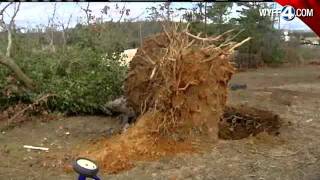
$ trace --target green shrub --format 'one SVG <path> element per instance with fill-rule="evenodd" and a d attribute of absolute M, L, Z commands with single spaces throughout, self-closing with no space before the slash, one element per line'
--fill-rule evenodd
<path fill-rule="evenodd" d="M 284 51 L 282 47 L 283 42 L 281 42 L 280 36 L 280 32 L 274 31 L 272 32 L 268 32 L 264 34 L 262 39 L 261 41 L 261 45 L 259 50 L 262 58 L 265 63 L 270 64 L 281 64 L 285 55 Z"/>
<path fill-rule="evenodd" d="M 137 23 L 127 22 L 110 22 L 104 23 L 96 22 L 89 26 L 85 25 L 78 25 L 74 28 L 70 28 L 65 34 L 67 38 L 66 44 L 62 44 L 62 31 L 54 31 L 53 37 L 54 41 L 55 51 L 48 50 L 51 34 L 40 29 L 29 29 L 27 33 L 15 32 L 13 38 L 12 57 L 19 66 L 37 85 L 36 91 L 31 92 L 27 91 L 23 91 L 21 84 L 17 83 L 8 82 L 6 78 L 13 73 L 5 67 L 0 64 L 0 106 L 4 108 L 14 104 L 20 101 L 29 103 L 42 96 L 49 93 L 58 95 L 50 98 L 47 103 L 49 110 L 71 113 L 95 113 L 100 111 L 100 107 L 110 100 L 111 100 L 122 94 L 122 86 L 127 70 L 127 66 L 121 65 L 122 58 L 119 53 L 125 49 L 134 48 L 138 46 L 142 38 L 150 34 L 160 31 L 161 25 L 156 22 L 141 22 Z M 3 43 L 0 44 L 0 52 L 6 52 L 7 37 L 7 33 L 1 33 L 0 39 Z M 1 93 L 13 84 L 13 87 L 19 87 L 20 91 L 12 91 L 9 97 L 7 93 Z"/>
<path fill-rule="evenodd" d="M 120 95 L 122 91 L 121 87 L 128 67 L 121 65 L 122 58 L 119 53 L 108 54 L 106 55 L 99 54 L 88 48 L 83 49 L 77 46 L 68 48 L 62 52 L 61 48 L 55 53 L 44 52 L 30 53 L 29 56 L 22 57 L 16 56 L 16 61 L 19 65 L 37 84 L 37 92 L 27 92 L 16 94 L 12 97 L 2 98 L 2 104 L 6 103 L 8 105 L 13 103 L 10 101 L 19 101 L 19 97 L 23 97 L 31 101 L 43 94 L 51 93 L 57 95 L 56 97 L 50 98 L 47 104 L 49 109 L 53 111 L 57 111 L 69 113 L 95 113 L 99 111 L 101 106 L 110 100 Z M 2 66 L 0 72 L 2 77 L 6 77 L 8 73 Z M 6 86 L 6 82 L 1 82 L 2 89 Z"/>

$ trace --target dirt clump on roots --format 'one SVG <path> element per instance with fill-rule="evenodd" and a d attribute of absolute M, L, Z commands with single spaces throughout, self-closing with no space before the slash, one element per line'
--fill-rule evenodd
<path fill-rule="evenodd" d="M 233 30 L 228 31 L 216 37 L 203 38 L 189 33 L 188 28 L 182 28 L 176 25 L 168 29 L 164 28 L 164 32 L 146 39 L 130 63 L 129 72 L 125 84 L 125 94 L 129 104 L 139 116 L 136 123 L 124 133 L 98 143 L 97 147 L 85 155 L 98 161 L 103 170 L 114 173 L 134 167 L 134 161 L 151 160 L 180 153 L 193 152 L 197 151 L 194 145 L 198 138 L 202 137 L 213 142 L 218 139 L 218 124 L 223 113 L 227 98 L 227 84 L 235 70 L 229 60 L 234 49 L 250 39 L 250 37 L 239 43 L 231 42 L 232 38 L 226 38 Z"/>
<path fill-rule="evenodd" d="M 262 132 L 265 132 L 272 135 L 279 135 L 279 129 L 281 125 L 279 116 L 269 111 L 262 110 L 242 105 L 235 107 L 226 107 L 223 115 L 221 118 L 219 125 L 219 138 L 229 140 L 236 140 L 245 138 L 250 136 L 254 136 Z"/>

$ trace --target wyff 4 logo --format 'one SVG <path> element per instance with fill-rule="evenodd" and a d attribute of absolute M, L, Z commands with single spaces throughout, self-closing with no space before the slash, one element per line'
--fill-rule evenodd
<path fill-rule="evenodd" d="M 284 20 L 289 21 L 293 20 L 296 17 L 309 17 L 313 16 L 313 9 L 296 9 L 291 6 L 287 5 L 288 6 L 285 6 L 281 9 L 260 9 L 260 16 L 281 16 Z"/>

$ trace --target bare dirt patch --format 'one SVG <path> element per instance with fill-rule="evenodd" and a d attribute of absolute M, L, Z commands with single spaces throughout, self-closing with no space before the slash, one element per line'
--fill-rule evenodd
<path fill-rule="evenodd" d="M 226 107 L 226 108 L 219 124 L 219 138 L 224 139 L 232 140 L 236 140 L 248 137 L 252 135 L 253 136 L 257 135 L 258 133 L 265 132 L 276 135 L 279 134 L 279 129 L 281 124 L 279 116 L 269 111 L 261 110 L 255 108 L 244 106 L 239 106 L 237 107 Z"/>

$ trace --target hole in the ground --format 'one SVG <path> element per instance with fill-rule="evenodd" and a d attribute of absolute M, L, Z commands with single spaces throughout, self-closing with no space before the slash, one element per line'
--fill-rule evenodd
<path fill-rule="evenodd" d="M 255 108 L 244 106 L 237 107 L 226 107 L 223 117 L 219 124 L 219 138 L 222 139 L 232 140 L 236 140 L 248 137 L 251 135 L 256 135 L 261 132 L 266 132 L 270 134 L 277 135 L 279 134 L 279 129 L 281 124 L 279 116 L 269 111 L 264 110 L 260 110 Z"/>

